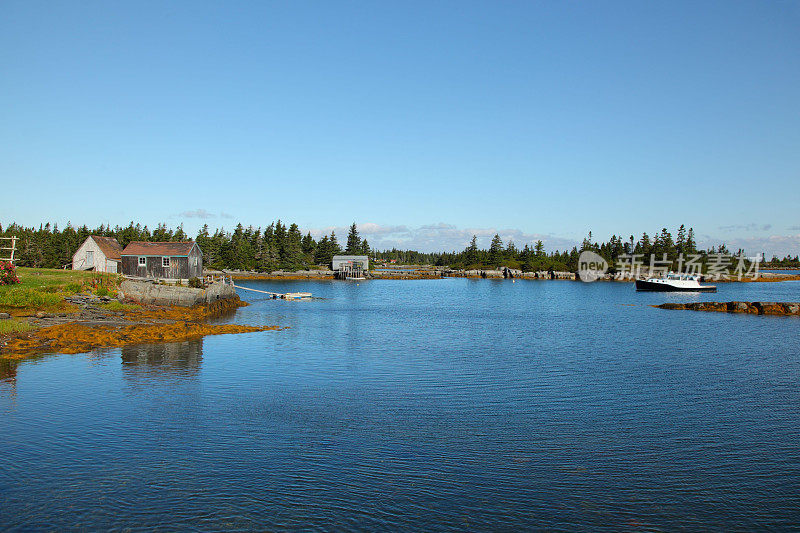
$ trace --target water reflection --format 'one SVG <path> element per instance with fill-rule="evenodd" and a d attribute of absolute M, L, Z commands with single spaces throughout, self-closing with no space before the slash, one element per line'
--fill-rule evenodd
<path fill-rule="evenodd" d="M 194 377 L 200 374 L 202 361 L 203 339 L 196 339 L 182 342 L 163 344 L 146 344 L 129 346 L 121 348 L 123 376 L 129 378 Z"/>
<path fill-rule="evenodd" d="M 7 391 L 8 393 L 13 395 L 16 391 L 17 375 L 17 368 L 21 361 L 0 358 L 0 391 Z"/>
<path fill-rule="evenodd" d="M 0 381 L 12 381 L 16 379 L 17 369 L 18 364 L 19 366 L 19 361 L 13 360 L 4 359 L 0 359 Z"/>

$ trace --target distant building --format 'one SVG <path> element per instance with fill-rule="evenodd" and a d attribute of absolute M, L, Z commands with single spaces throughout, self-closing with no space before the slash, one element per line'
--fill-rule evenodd
<path fill-rule="evenodd" d="M 368 256 L 337 255 L 332 257 L 332 269 L 335 273 L 335 276 L 339 278 L 359 278 L 363 277 L 363 273 L 369 269 L 369 261 Z"/>
<path fill-rule="evenodd" d="M 155 279 L 188 279 L 194 277 L 202 278 L 202 251 L 195 242 L 153 242 L 133 241 L 127 245 L 121 253 L 121 269 L 123 274 L 136 277 Z"/>
<path fill-rule="evenodd" d="M 118 273 L 120 264 L 122 248 L 115 238 L 98 236 L 93 235 L 86 239 L 73 256 L 72 265 L 72 270 L 92 270 L 99 272 Z"/>

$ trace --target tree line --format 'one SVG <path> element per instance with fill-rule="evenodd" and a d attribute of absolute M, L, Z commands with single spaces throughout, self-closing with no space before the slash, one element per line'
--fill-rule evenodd
<path fill-rule="evenodd" d="M 62 268 L 71 264 L 73 255 L 90 234 L 115 238 L 123 248 L 133 241 L 145 241 L 154 242 L 195 240 L 204 253 L 204 265 L 211 268 L 269 272 L 277 270 L 298 270 L 320 265 L 329 265 L 334 255 L 342 254 L 355 255 L 371 255 L 371 250 L 368 241 L 360 237 L 355 223 L 351 226 L 344 248 L 339 244 L 335 231 L 316 240 L 308 233 L 302 235 L 297 224 L 286 225 L 280 219 L 262 229 L 238 224 L 231 233 L 220 227 L 211 232 L 208 225 L 204 225 L 195 238 L 191 239 L 180 225 L 174 230 L 163 224 L 158 224 L 154 230 L 132 222 L 127 227 L 101 225 L 92 229 L 84 225 L 76 227 L 70 224 L 60 230 L 57 224 L 46 223 L 36 227 L 26 227 L 13 223 L 4 228 L 0 224 L 0 236 L 17 236 L 16 265 L 25 267 L 48 268 Z"/>
<path fill-rule="evenodd" d="M 698 250 L 693 229 L 680 225 L 675 237 L 665 228 L 651 236 L 644 232 L 637 240 L 632 236 L 626 239 L 616 235 L 604 242 L 596 242 L 590 232 L 580 245 L 568 250 L 546 252 L 542 241 L 523 245 L 520 249 L 512 240 L 504 244 L 499 235 L 495 235 L 487 249 L 478 248 L 476 235 L 463 251 L 425 253 L 412 250 L 372 250 L 366 239 L 362 239 L 354 222 L 350 227 L 344 246 L 340 245 L 335 231 L 316 240 L 308 231 L 304 236 L 295 222 L 288 225 L 279 220 L 262 228 L 237 224 L 232 232 L 220 227 L 212 231 L 205 224 L 194 239 L 203 251 L 204 265 L 210 268 L 267 272 L 278 270 L 298 270 L 330 265 L 332 257 L 339 254 L 370 256 L 373 261 L 415 265 L 431 265 L 461 269 L 490 269 L 504 266 L 525 271 L 544 271 L 549 270 L 576 271 L 581 251 L 592 250 L 605 258 L 613 268 L 621 257 L 632 252 L 641 256 L 647 264 L 651 255 L 659 259 L 665 257 L 676 266 L 679 255 L 699 254 L 704 264 L 711 253 L 731 253 L 724 244 L 707 250 Z M 13 223 L 4 228 L 0 225 L 0 236 L 18 236 L 16 265 L 43 268 L 61 268 L 71 263 L 73 255 L 89 235 L 113 237 L 124 247 L 132 241 L 192 241 L 181 225 L 174 229 L 160 223 L 153 230 L 132 222 L 127 227 L 101 225 L 91 230 L 86 225 L 75 227 L 69 224 L 61 230 L 56 224 L 45 223 L 37 227 L 26 227 Z M 782 259 L 776 257 L 765 266 L 800 267 L 800 258 L 787 256 Z"/>

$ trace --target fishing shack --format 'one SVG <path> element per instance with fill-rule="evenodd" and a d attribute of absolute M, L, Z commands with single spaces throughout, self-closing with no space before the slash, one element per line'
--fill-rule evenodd
<path fill-rule="evenodd" d="M 369 268 L 369 261 L 368 256 L 342 255 L 337 255 L 332 257 L 332 269 L 334 272 L 334 277 L 338 279 L 363 279 L 363 275 Z"/>
<path fill-rule="evenodd" d="M 71 265 L 73 270 L 91 270 L 97 272 L 118 273 L 121 259 L 120 255 L 122 248 L 116 239 L 112 237 L 108 237 L 93 235 L 88 237 L 78 249 L 73 256 Z"/>
<path fill-rule="evenodd" d="M 195 277 L 202 278 L 202 251 L 196 243 L 191 241 L 183 242 L 155 242 L 133 241 L 127 245 L 121 254 L 122 274 L 138 278 L 155 279 L 183 280 Z"/>

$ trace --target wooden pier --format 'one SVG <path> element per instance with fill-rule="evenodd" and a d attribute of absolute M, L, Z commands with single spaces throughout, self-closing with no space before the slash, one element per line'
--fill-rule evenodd
<path fill-rule="evenodd" d="M 312 297 L 312 293 L 306 292 L 298 292 L 280 293 L 234 285 L 232 278 L 227 278 L 227 280 L 223 278 L 222 283 L 231 285 L 235 289 L 245 290 L 268 295 L 273 299 L 296 300 L 309 299 Z"/>

